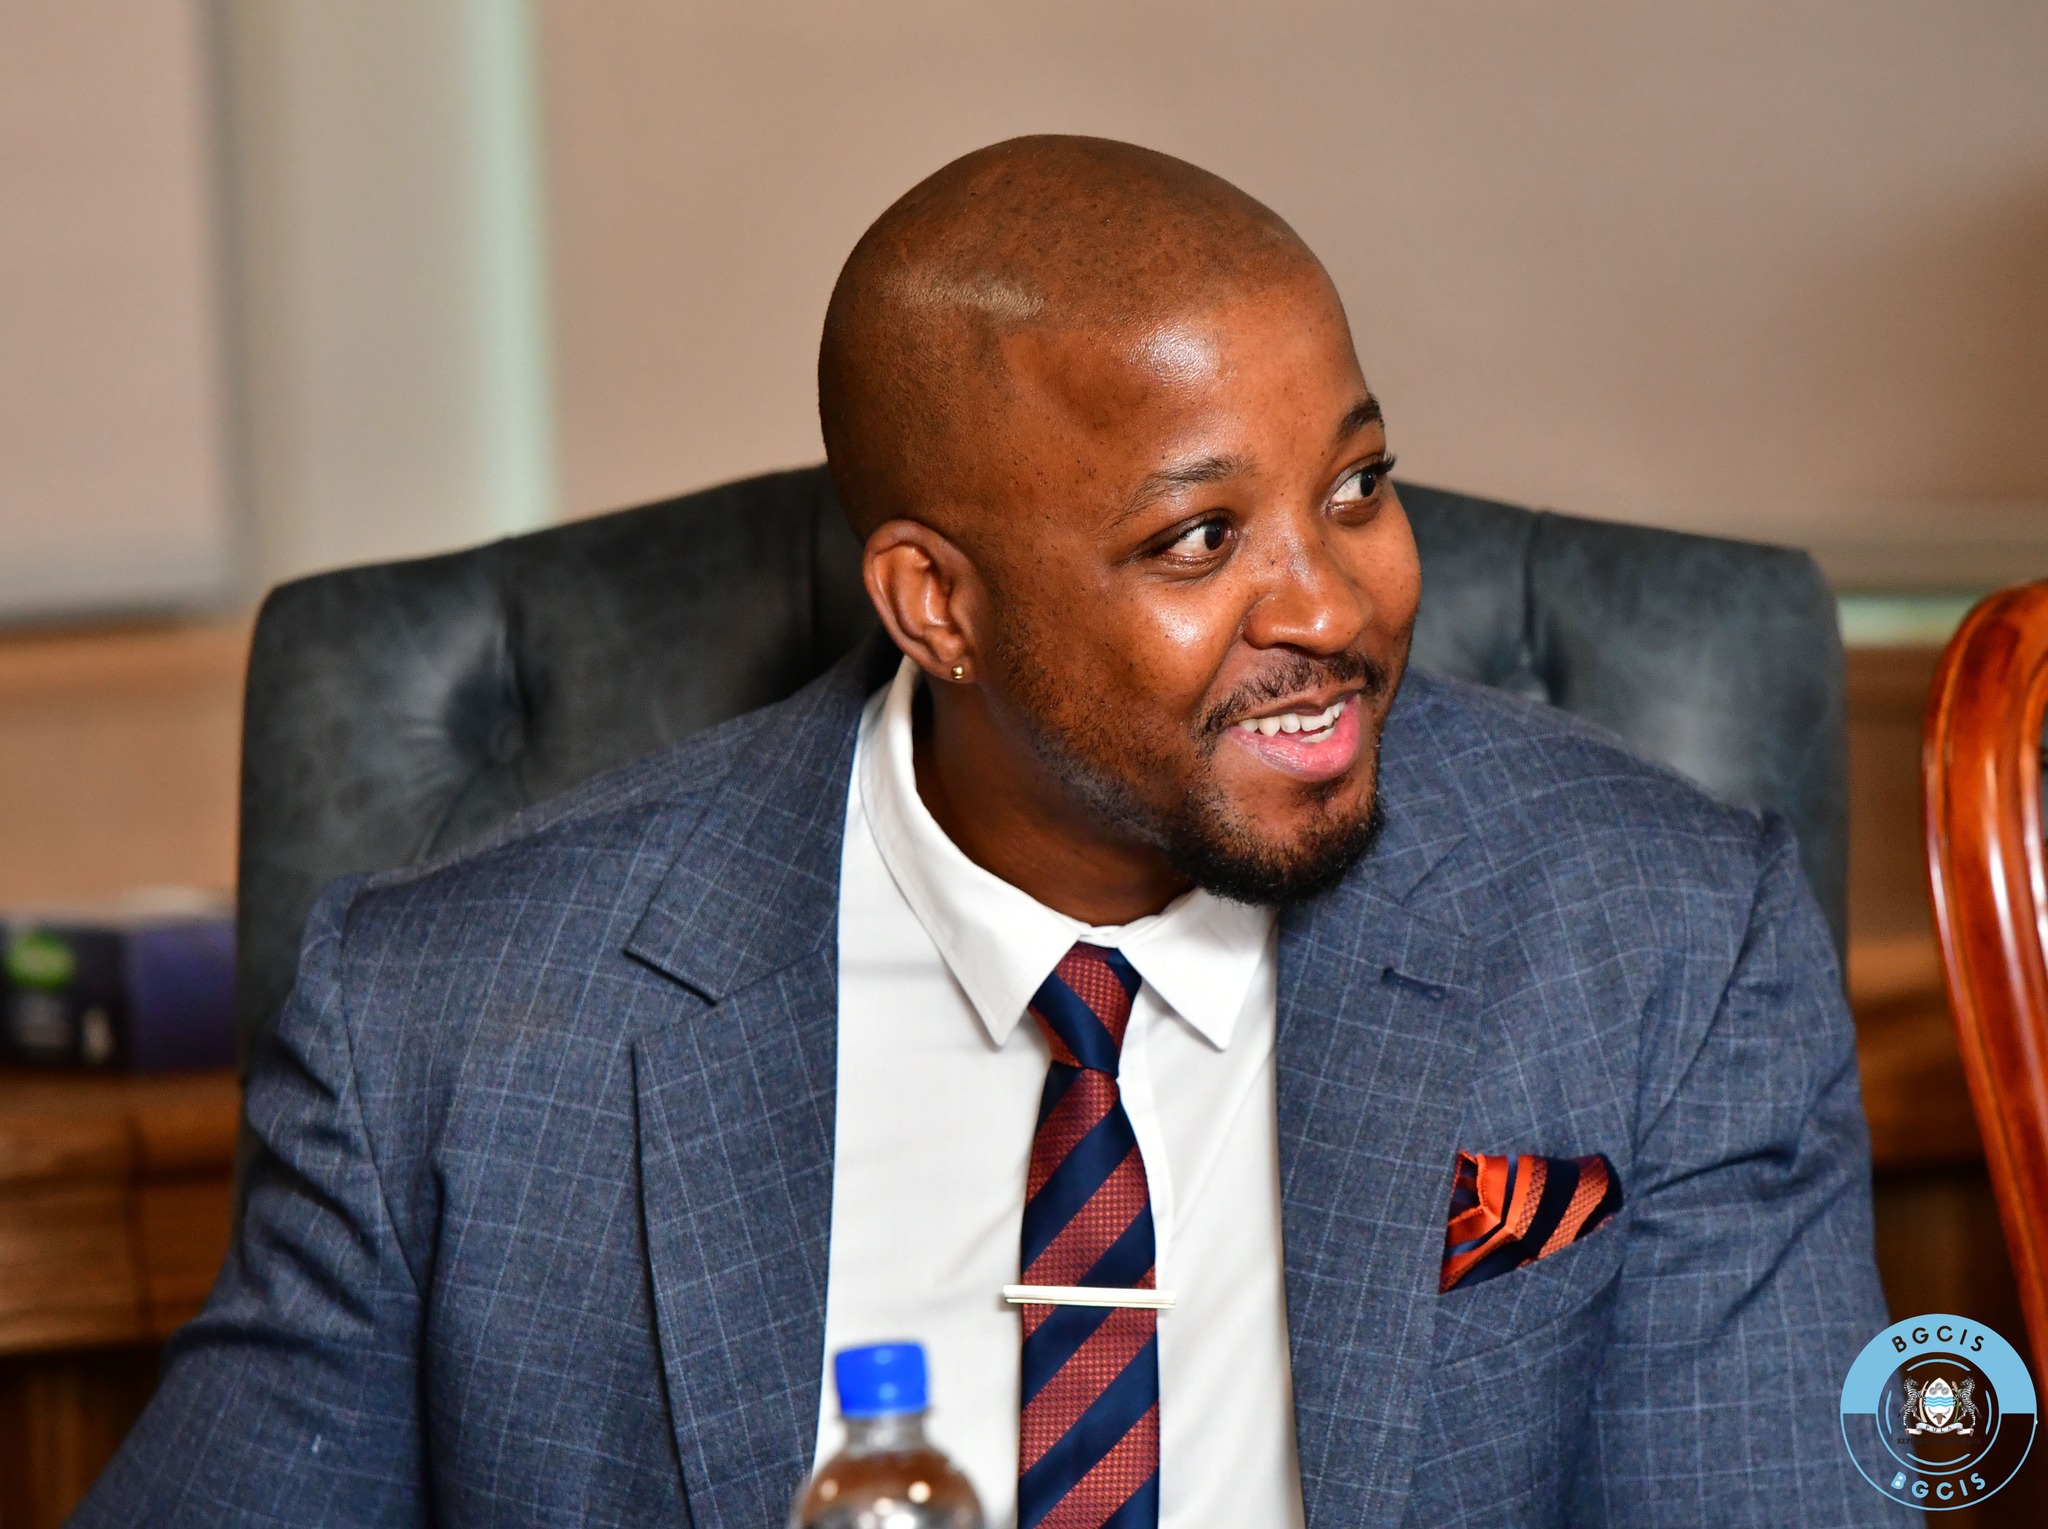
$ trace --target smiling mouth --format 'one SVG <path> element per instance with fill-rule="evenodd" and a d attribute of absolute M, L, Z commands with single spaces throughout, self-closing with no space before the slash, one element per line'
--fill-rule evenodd
<path fill-rule="evenodd" d="M 1242 719 L 1231 725 L 1239 732 L 1273 737 L 1282 734 L 1299 735 L 1299 742 L 1312 744 L 1323 742 L 1334 736 L 1347 708 L 1355 704 L 1356 696 L 1347 694 L 1318 711 L 1297 709 L 1262 717 Z"/>
<path fill-rule="evenodd" d="M 1365 717 L 1360 695 L 1352 691 L 1314 711 L 1308 702 L 1286 710 L 1240 720 L 1230 725 L 1225 736 L 1247 759 L 1307 786 L 1319 786 L 1349 775 L 1358 760 L 1365 740 Z"/>

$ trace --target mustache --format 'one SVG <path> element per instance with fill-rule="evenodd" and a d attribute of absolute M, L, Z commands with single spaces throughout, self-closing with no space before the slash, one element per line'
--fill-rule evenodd
<path fill-rule="evenodd" d="M 1388 691 L 1392 680 L 1386 666 L 1360 651 L 1348 650 L 1319 659 L 1296 653 L 1278 660 L 1273 668 L 1243 684 L 1209 710 L 1201 721 L 1204 735 L 1219 736 L 1245 714 L 1271 702 L 1308 690 L 1335 685 L 1358 685 L 1366 698 L 1377 699 Z"/>

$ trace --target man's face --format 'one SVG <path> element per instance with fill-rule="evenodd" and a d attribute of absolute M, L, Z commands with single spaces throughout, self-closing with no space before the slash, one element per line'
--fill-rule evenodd
<path fill-rule="evenodd" d="M 999 722 L 1050 766 L 1069 797 L 1107 831 L 1162 850 L 1191 881 L 1248 902 L 1288 902 L 1330 886 L 1370 844 L 1379 735 L 1405 660 L 1421 584 L 1416 546 L 1390 481 L 1383 426 L 1360 373 L 1343 313 L 1319 272 L 1286 286 L 1113 335 L 1028 331 L 1005 344 L 1014 396 L 1002 437 L 1005 508 L 976 554 L 986 576 L 994 634 L 983 661 Z"/>

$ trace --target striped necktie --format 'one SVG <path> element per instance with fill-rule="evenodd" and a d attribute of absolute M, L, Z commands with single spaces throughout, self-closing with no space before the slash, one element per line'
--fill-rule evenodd
<path fill-rule="evenodd" d="M 1120 1050 L 1140 978 L 1118 951 L 1077 943 L 1037 992 L 1029 1008 L 1053 1051 L 1033 1142 L 1022 1227 L 1021 1268 L 1025 1284 L 1154 1288 L 1155 1245 L 1146 1172 L 1117 1084 Z M 1160 1414 L 1155 1310 L 1026 1305 L 1023 1314 L 1018 1529 L 1157 1529 Z"/>

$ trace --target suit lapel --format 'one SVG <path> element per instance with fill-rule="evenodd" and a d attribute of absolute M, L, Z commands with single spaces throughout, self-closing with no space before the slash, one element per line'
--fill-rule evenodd
<path fill-rule="evenodd" d="M 769 714 L 736 747 L 737 759 L 629 940 L 628 953 L 685 985 L 676 1019 L 639 1037 L 634 1052 L 640 1191 L 660 1352 L 686 1493 L 698 1529 L 747 1529 L 781 1521 L 814 1447 L 823 1347 L 836 1079 L 837 899 L 846 792 L 858 714 L 880 656 L 869 650 Z"/>
<path fill-rule="evenodd" d="M 1477 952 L 1457 931 L 1420 915 L 1410 906 L 1416 886 L 1456 848 L 1458 815 L 1445 810 L 1407 762 L 1418 755 L 1406 696 L 1389 723 L 1380 791 L 1387 827 L 1373 855 L 1335 892 L 1282 918 L 1277 1078 L 1287 1299 L 1300 1466 L 1309 1527 L 1399 1524 L 1419 1433 L 1458 1127 L 1474 1059 Z"/>

